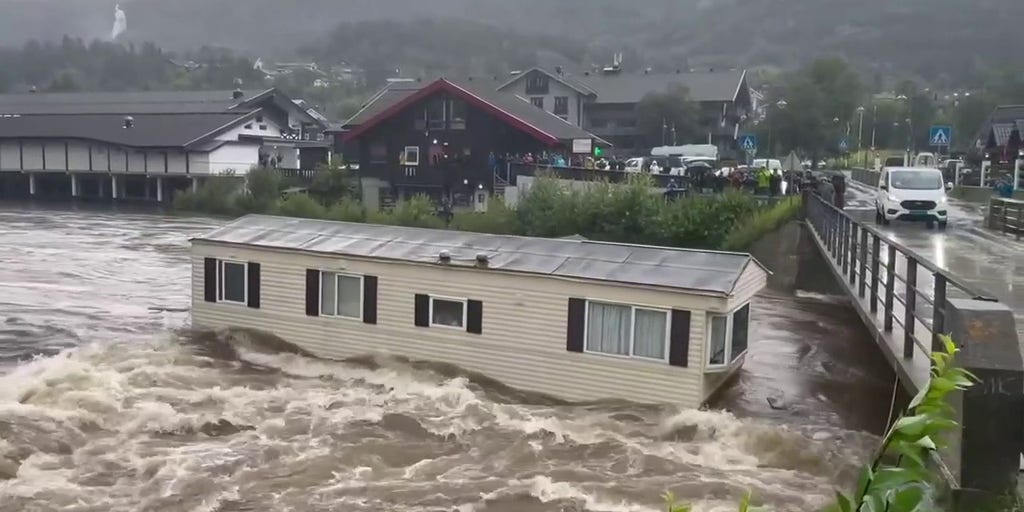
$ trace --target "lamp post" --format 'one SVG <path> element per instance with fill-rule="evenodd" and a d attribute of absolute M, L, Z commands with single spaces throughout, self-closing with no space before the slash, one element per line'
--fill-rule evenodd
<path fill-rule="evenodd" d="M 769 112 L 766 111 L 766 117 L 768 132 L 768 144 L 767 159 L 771 158 L 774 152 L 774 147 L 772 135 L 773 122 Z M 781 99 L 775 103 L 775 105 L 779 111 L 784 110 L 788 104 L 784 99 Z"/>

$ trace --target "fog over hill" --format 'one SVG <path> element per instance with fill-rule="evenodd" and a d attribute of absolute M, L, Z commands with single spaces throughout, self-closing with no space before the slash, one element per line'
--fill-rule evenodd
<path fill-rule="evenodd" d="M 401 23 L 424 18 L 467 20 L 496 26 L 504 34 L 516 34 L 524 45 L 532 42 L 534 33 L 573 41 L 590 51 L 564 57 L 588 61 L 615 50 L 625 51 L 635 65 L 746 66 L 765 64 L 791 67 L 826 53 L 847 57 L 865 71 L 887 76 L 907 74 L 926 77 L 940 85 L 969 83 L 972 69 L 1013 64 L 1020 47 L 1020 0 L 637 0 L 371 0 L 127 0 L 119 2 L 128 19 L 127 41 L 151 41 L 175 51 L 206 44 L 231 48 L 252 56 L 296 57 L 297 48 L 307 48 L 311 54 L 359 61 L 328 41 L 330 31 L 340 23 L 356 24 L 370 20 L 388 21 L 401 28 Z M 0 45 L 20 45 L 31 38 L 58 40 L 65 34 L 90 38 L 110 38 L 115 3 L 108 0 L 0 0 Z M 362 31 L 367 45 L 391 40 L 400 35 L 382 25 L 377 32 Z M 474 38 L 487 31 L 471 30 Z M 458 23 L 446 23 L 439 26 L 450 28 Z M 476 41 L 464 41 L 470 49 Z M 518 44 L 514 38 L 505 44 Z"/>

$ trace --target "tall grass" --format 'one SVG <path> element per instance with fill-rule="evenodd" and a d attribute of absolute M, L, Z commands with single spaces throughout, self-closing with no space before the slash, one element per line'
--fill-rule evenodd
<path fill-rule="evenodd" d="M 798 216 L 801 208 L 801 200 L 798 195 L 781 200 L 772 206 L 754 213 L 748 218 L 737 224 L 722 243 L 721 249 L 728 251 L 742 251 L 747 250 L 765 234 L 775 231 L 791 220 Z"/>

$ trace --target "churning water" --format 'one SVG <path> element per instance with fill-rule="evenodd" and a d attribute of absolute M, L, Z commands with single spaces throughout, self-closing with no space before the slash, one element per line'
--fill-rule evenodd
<path fill-rule="evenodd" d="M 873 434 L 858 431 L 882 429 L 891 384 L 882 364 L 864 355 L 872 350 L 841 305 L 769 297 L 756 304 L 751 354 L 742 373 L 715 404 L 734 413 L 615 403 L 571 404 L 524 394 L 451 368 L 370 357 L 347 363 L 316 360 L 275 341 L 241 332 L 199 333 L 188 331 L 189 279 L 186 238 L 216 225 L 216 221 L 100 211 L 54 211 L 11 206 L 0 210 L 0 511 L 296 511 L 511 511 L 656 511 L 666 490 L 706 511 L 735 510 L 735 499 L 747 490 L 776 510 L 811 511 L 829 500 L 835 486 L 846 486 L 878 441 Z"/>

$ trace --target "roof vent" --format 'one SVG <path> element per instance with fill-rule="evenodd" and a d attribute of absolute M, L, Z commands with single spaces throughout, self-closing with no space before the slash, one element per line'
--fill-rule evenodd
<path fill-rule="evenodd" d="M 29 93 L 36 93 L 37 91 L 37 87 L 34 85 L 32 85 L 29 90 Z"/>
<path fill-rule="evenodd" d="M 237 88 L 232 92 L 232 98 L 236 100 L 242 99 L 244 97 L 244 93 L 241 89 Z"/>
<path fill-rule="evenodd" d="M 132 116 L 125 116 L 123 120 L 123 127 L 126 129 L 132 128 L 134 125 L 134 120 Z"/>
<path fill-rule="evenodd" d="M 489 256 L 485 253 L 479 253 L 477 254 L 476 255 L 476 260 L 478 264 L 482 266 L 486 266 L 489 262 Z"/>
<path fill-rule="evenodd" d="M 447 250 L 444 250 L 440 251 L 438 256 L 440 261 L 444 263 L 449 263 L 451 260 L 451 255 L 449 251 Z"/>

